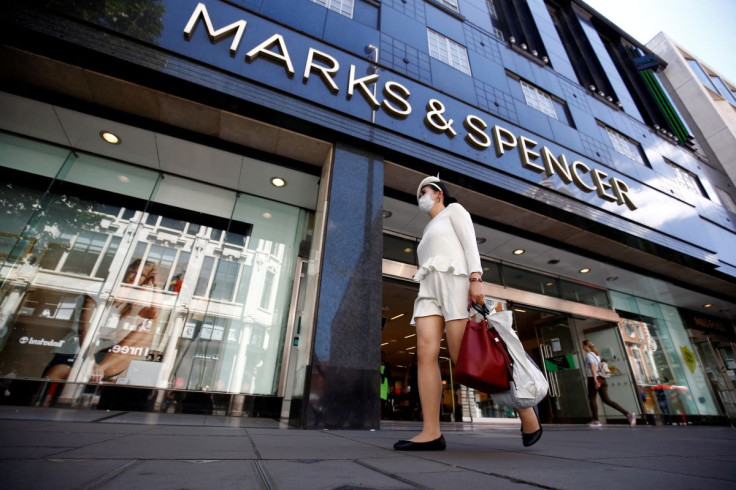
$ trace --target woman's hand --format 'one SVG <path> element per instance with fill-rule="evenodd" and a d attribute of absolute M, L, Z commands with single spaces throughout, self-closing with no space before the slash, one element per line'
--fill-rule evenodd
<path fill-rule="evenodd" d="M 485 297 L 483 293 L 483 287 L 481 282 L 471 282 L 469 289 L 469 302 L 480 305 L 484 304 L 485 300 Z"/>

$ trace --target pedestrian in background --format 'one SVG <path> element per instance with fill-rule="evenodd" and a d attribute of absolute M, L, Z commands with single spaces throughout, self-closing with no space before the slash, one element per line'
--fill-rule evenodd
<path fill-rule="evenodd" d="M 591 427 L 601 427 L 598 417 L 597 395 L 600 395 L 602 402 L 618 411 L 626 416 L 631 427 L 636 426 L 636 415 L 627 411 L 617 403 L 609 398 L 607 389 L 608 387 L 606 378 L 600 375 L 600 367 L 601 363 L 600 356 L 596 347 L 589 339 L 582 342 L 582 348 L 586 351 L 585 362 L 587 377 L 588 398 L 592 415 L 592 421 L 587 425 Z"/>

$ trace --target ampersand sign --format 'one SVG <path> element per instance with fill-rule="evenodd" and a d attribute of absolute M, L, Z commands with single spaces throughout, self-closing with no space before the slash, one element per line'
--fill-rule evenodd
<path fill-rule="evenodd" d="M 457 133 L 452 126 L 453 119 L 446 120 L 443 115 L 446 109 L 442 103 L 436 99 L 430 99 L 427 105 L 427 113 L 424 121 L 428 128 L 438 133 L 448 133 L 450 137 L 455 137 Z"/>

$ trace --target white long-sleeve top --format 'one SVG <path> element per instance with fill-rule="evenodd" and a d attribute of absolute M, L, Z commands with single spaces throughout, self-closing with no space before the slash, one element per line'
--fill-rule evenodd
<path fill-rule="evenodd" d="M 419 281 L 432 270 L 443 272 L 451 272 L 457 275 L 469 275 L 474 272 L 482 273 L 482 269 L 472 221 L 469 213 L 458 203 L 452 203 L 430 220 L 423 232 L 422 238 L 417 248 L 419 268 L 413 280 Z"/>

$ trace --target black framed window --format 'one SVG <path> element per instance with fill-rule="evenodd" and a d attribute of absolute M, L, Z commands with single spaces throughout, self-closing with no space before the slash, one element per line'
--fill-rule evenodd
<path fill-rule="evenodd" d="M 510 74 L 511 77 L 518 80 L 521 86 L 525 101 L 528 105 L 553 118 L 571 126 L 574 126 L 566 103 L 557 97 L 519 78 L 514 75 Z"/>
<path fill-rule="evenodd" d="M 547 53 L 526 0 L 487 0 L 487 6 L 496 35 L 508 41 L 512 48 L 528 55 L 534 59 L 538 59 L 540 63 L 548 63 Z"/>
<path fill-rule="evenodd" d="M 693 173 L 665 158 L 665 161 L 675 173 L 675 180 L 679 188 L 689 192 L 701 195 L 707 198 L 709 197 L 704 188 L 697 175 Z"/>
<path fill-rule="evenodd" d="M 566 52 L 569 60 L 580 84 L 591 92 L 590 93 L 605 100 L 609 97 L 614 104 L 618 99 L 593 47 L 590 42 L 582 26 L 580 16 L 588 17 L 588 14 L 578 9 L 568 0 L 546 0 L 546 5 L 556 30 Z"/>
<path fill-rule="evenodd" d="M 640 144 L 634 140 L 610 127 L 605 125 L 601 124 L 605 130 L 614 149 L 618 152 L 637 162 L 651 168 L 651 166 L 646 159 Z"/>

